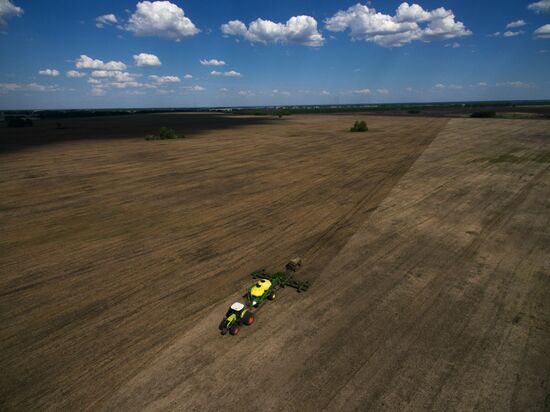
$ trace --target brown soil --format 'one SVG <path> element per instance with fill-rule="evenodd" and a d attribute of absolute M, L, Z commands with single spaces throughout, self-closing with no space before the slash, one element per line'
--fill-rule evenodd
<path fill-rule="evenodd" d="M 0 154 L 0 251 L 0 403 L 1 409 L 96 409 L 113 410 L 166 409 L 312 410 L 327 409 L 543 410 L 549 406 L 550 358 L 550 269 L 547 251 L 550 247 L 550 174 L 548 162 L 529 160 L 550 149 L 550 132 L 545 121 L 527 121 L 370 117 L 368 134 L 346 133 L 356 116 L 292 116 L 284 120 L 254 119 L 248 123 L 224 125 L 221 116 L 169 115 L 171 124 L 191 138 L 171 141 L 144 141 L 140 120 L 131 132 L 111 133 L 105 123 L 107 139 L 90 135 L 83 139 L 66 136 L 42 145 L 37 135 Z M 228 305 L 239 298 L 250 280 L 248 273 L 262 265 L 275 270 L 296 254 L 305 260 L 300 276 L 313 282 L 306 295 L 284 290 L 257 312 L 255 325 L 243 328 L 237 337 L 218 335 L 217 326 Z M 512 151 L 526 161 L 511 163 L 490 161 Z"/>

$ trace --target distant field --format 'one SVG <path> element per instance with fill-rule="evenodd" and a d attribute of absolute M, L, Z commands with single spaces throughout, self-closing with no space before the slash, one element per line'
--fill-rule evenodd
<path fill-rule="evenodd" d="M 269 410 L 370 409 L 545 410 L 550 392 L 550 270 L 547 252 L 550 248 L 550 131 L 547 121 L 367 116 L 367 133 L 348 133 L 358 115 L 229 116 L 206 114 L 143 115 L 64 120 L 59 130 L 55 120 L 36 121 L 34 128 L 0 129 L 0 371 L 0 410 L 92 409 L 97 410 L 195 410 L 212 409 Z M 217 326 L 228 305 L 239 298 L 250 279 L 248 273 L 260 267 L 279 268 L 292 256 L 302 256 L 305 265 L 301 277 L 312 281 L 312 288 L 303 296 L 286 290 L 258 312 L 257 322 L 237 337 L 219 336 Z M 166 125 L 187 136 L 184 140 L 146 141 L 144 137 Z"/>
<path fill-rule="evenodd" d="M 529 101 L 497 101 L 421 103 L 352 104 L 332 105 L 298 105 L 270 107 L 231 107 L 209 108 L 152 108 L 106 109 L 43 110 L 31 111 L 6 111 L 5 116 L 16 116 L 20 114 L 26 114 L 43 119 L 63 119 L 91 117 L 120 116 L 141 116 L 145 114 L 172 113 L 177 114 L 186 113 L 190 114 L 203 112 L 208 113 L 223 113 L 233 115 L 271 116 L 275 117 L 299 114 L 342 114 L 363 113 L 369 115 L 389 115 L 453 117 L 468 117 L 477 111 L 495 111 L 498 118 L 550 119 L 550 100 L 531 100 Z"/>

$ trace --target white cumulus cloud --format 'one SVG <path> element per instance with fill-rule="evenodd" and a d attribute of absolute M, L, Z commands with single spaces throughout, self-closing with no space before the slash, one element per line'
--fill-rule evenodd
<path fill-rule="evenodd" d="M 528 9 L 533 11 L 537 13 L 550 13 L 550 0 L 543 0 L 528 4 Z"/>
<path fill-rule="evenodd" d="M 107 70 L 114 70 L 119 71 L 124 70 L 128 67 L 125 64 L 119 61 L 110 61 L 106 63 L 101 60 L 97 59 L 92 59 L 86 55 L 82 55 L 76 60 L 75 67 L 81 69 Z"/>
<path fill-rule="evenodd" d="M 24 88 L 29 91 L 44 92 L 53 91 L 57 91 L 62 90 L 57 86 L 47 85 L 43 85 L 35 83 L 32 83 L 25 85 Z"/>
<path fill-rule="evenodd" d="M 223 66 L 226 64 L 225 61 L 221 60 L 213 59 L 208 60 L 206 59 L 201 59 L 200 62 L 201 65 L 210 66 Z"/>
<path fill-rule="evenodd" d="M 150 74 L 149 79 L 158 84 L 177 83 L 181 81 L 179 77 L 175 76 L 165 76 L 151 75 Z"/>
<path fill-rule="evenodd" d="M 534 35 L 536 38 L 541 39 L 549 39 L 550 37 L 550 24 L 546 24 L 542 26 L 535 30 Z"/>
<path fill-rule="evenodd" d="M 248 31 L 247 27 L 246 26 L 242 21 L 238 20 L 232 20 L 227 23 L 223 24 L 222 23 L 221 30 L 223 34 L 230 36 L 228 35 L 240 36 L 245 37 Z"/>
<path fill-rule="evenodd" d="M 394 16 L 378 12 L 373 8 L 366 5 L 357 4 L 345 10 L 338 11 L 334 16 L 325 20 L 327 30 L 335 32 L 342 32 L 349 29 L 351 38 L 355 40 L 363 40 L 375 43 L 384 47 L 399 47 L 416 40 L 427 42 L 439 40 L 446 40 L 468 36 L 473 33 L 465 27 L 464 23 L 455 20 L 455 16 L 453 12 L 442 7 L 429 11 L 416 4 L 409 5 L 406 1 L 399 6 Z"/>
<path fill-rule="evenodd" d="M 511 31 L 509 30 L 503 33 L 502 34 L 503 37 L 514 37 L 523 34 L 524 32 L 520 30 L 521 31 Z"/>
<path fill-rule="evenodd" d="M 370 89 L 366 88 L 362 89 L 354 90 L 353 92 L 357 94 L 365 95 L 369 95 L 373 92 Z"/>
<path fill-rule="evenodd" d="M 4 93 L 14 91 L 20 90 L 20 86 L 22 85 L 15 83 L 0 83 L 0 92 Z"/>
<path fill-rule="evenodd" d="M 96 27 L 101 28 L 102 28 L 106 25 L 113 25 L 118 23 L 118 21 L 115 15 L 113 14 L 107 14 L 105 15 L 99 16 L 95 19 L 96 23 Z"/>
<path fill-rule="evenodd" d="M 184 38 L 194 36 L 200 31 L 189 18 L 185 17 L 184 10 L 179 7 L 175 4 L 169 1 L 142 1 L 137 3 L 136 10 L 130 17 L 125 27 L 126 30 L 131 32 L 138 36 L 151 36 L 165 38 L 179 41 Z"/>
<path fill-rule="evenodd" d="M 184 77 L 185 80 L 188 80 L 193 79 L 193 76 L 190 74 L 185 74 Z"/>
<path fill-rule="evenodd" d="M 523 82 L 524 81 L 507 81 L 509 82 L 497 83 L 497 86 L 509 87 L 519 89 L 526 88 L 530 88 L 531 86 L 531 84 Z"/>
<path fill-rule="evenodd" d="M 157 56 L 152 54 L 144 53 L 139 53 L 141 54 L 133 55 L 133 58 L 135 63 L 138 67 L 151 66 L 161 66 L 161 62 Z"/>
<path fill-rule="evenodd" d="M 510 29 L 513 28 L 517 28 L 522 27 L 526 25 L 526 22 L 523 20 L 518 20 L 511 22 L 505 27 Z"/>
<path fill-rule="evenodd" d="M 293 16 L 285 23 L 277 23 L 272 21 L 259 18 L 250 23 L 248 27 L 242 22 L 238 20 L 233 20 L 221 26 L 221 30 L 225 35 L 241 37 L 251 42 L 267 43 L 298 44 L 308 46 L 322 46 L 325 40 L 317 28 L 317 22 L 312 16 Z"/>
<path fill-rule="evenodd" d="M 59 76 L 60 72 L 58 70 L 54 69 L 44 69 L 39 71 L 39 74 L 45 76 L 55 77 Z"/>
<path fill-rule="evenodd" d="M 0 83 L 0 93 L 15 92 L 19 91 L 34 92 L 44 92 L 57 91 L 62 90 L 56 85 L 45 85 L 34 83 L 25 84 L 19 83 Z"/>
<path fill-rule="evenodd" d="M 287 97 L 291 96 L 291 93 L 287 91 L 275 89 L 273 90 L 272 91 L 272 95 L 275 96 L 283 96 Z"/>
<path fill-rule="evenodd" d="M 226 77 L 242 77 L 242 74 L 239 72 L 232 70 L 224 72 L 223 76 Z"/>
<path fill-rule="evenodd" d="M 69 78 L 80 78 L 86 76 L 86 74 L 85 73 L 74 70 L 70 70 L 66 72 L 66 76 Z"/>
<path fill-rule="evenodd" d="M 19 17 L 25 12 L 22 8 L 14 5 L 10 0 L 0 0 L 0 32 L 6 29 L 8 24 L 7 19 L 14 17 Z"/>
<path fill-rule="evenodd" d="M 199 85 L 195 85 L 195 86 L 184 87 L 184 91 L 185 90 L 193 92 L 201 92 L 206 90 L 205 88 Z"/>
<path fill-rule="evenodd" d="M 119 82 L 133 81 L 137 75 L 126 72 L 119 71 L 99 70 L 95 70 L 97 71 L 92 71 L 91 76 L 95 78 L 104 78 L 113 79 Z"/>
<path fill-rule="evenodd" d="M 120 89 L 131 88 L 138 88 L 147 86 L 142 83 L 134 81 L 129 81 L 127 82 L 114 82 L 109 84 L 109 86 Z"/>
<path fill-rule="evenodd" d="M 395 20 L 399 22 L 422 22 L 430 20 L 430 13 L 422 8 L 422 7 L 416 4 L 409 5 L 408 3 L 404 2 L 397 8 L 396 13 Z"/>
<path fill-rule="evenodd" d="M 209 73 L 213 76 L 233 77 L 242 77 L 242 74 L 238 72 L 233 70 L 224 72 L 222 72 L 214 70 Z"/>
<path fill-rule="evenodd" d="M 97 87 L 93 87 L 95 88 L 92 88 L 90 93 L 91 93 L 92 96 L 102 96 L 106 94 L 106 92 L 104 89 Z"/>

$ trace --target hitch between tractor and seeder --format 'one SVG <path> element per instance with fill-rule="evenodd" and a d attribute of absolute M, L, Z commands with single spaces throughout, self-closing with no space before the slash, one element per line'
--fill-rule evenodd
<path fill-rule="evenodd" d="M 275 299 L 277 289 L 281 288 L 290 287 L 296 289 L 299 293 L 307 291 L 310 285 L 309 281 L 302 281 L 294 279 L 294 274 L 298 271 L 301 266 L 301 258 L 294 258 L 287 263 L 283 272 L 268 273 L 264 268 L 251 273 L 252 278 L 257 280 L 255 284 L 251 285 L 243 296 L 245 300 L 245 304 L 238 302 L 232 304 L 219 326 L 220 331 L 224 336 L 228 331 L 231 335 L 235 335 L 239 333 L 241 325 L 251 325 L 255 320 L 252 308 L 258 309 L 266 300 L 271 300 Z"/>

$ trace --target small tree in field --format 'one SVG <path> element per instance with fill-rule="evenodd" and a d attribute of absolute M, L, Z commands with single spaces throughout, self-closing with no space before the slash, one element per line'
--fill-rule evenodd
<path fill-rule="evenodd" d="M 167 127 L 161 127 L 159 131 L 158 135 L 149 135 L 145 137 L 145 140 L 160 140 L 175 139 L 184 138 L 183 134 L 179 137 L 175 130 Z"/>
<path fill-rule="evenodd" d="M 161 127 L 159 131 L 159 137 L 161 140 L 168 139 L 176 139 L 177 137 L 175 130 L 167 127 Z"/>
<path fill-rule="evenodd" d="M 364 132 L 368 131 L 368 127 L 365 121 L 356 121 L 353 127 L 351 128 L 350 129 L 351 132 Z"/>

